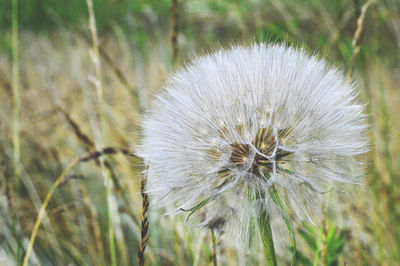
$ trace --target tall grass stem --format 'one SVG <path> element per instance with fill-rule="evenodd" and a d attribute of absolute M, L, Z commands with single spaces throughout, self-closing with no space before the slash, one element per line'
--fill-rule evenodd
<path fill-rule="evenodd" d="M 96 88 L 98 104 L 98 111 L 100 122 L 100 139 L 95 141 L 96 145 L 96 149 L 102 149 L 106 143 L 106 139 L 104 134 L 105 130 L 104 111 L 104 103 L 102 81 L 102 76 L 98 37 L 97 33 L 95 17 L 92 0 L 86 0 L 88 8 L 89 16 L 89 28 L 91 33 L 92 41 L 92 58 L 95 68 L 96 80 L 93 82 Z M 112 182 L 111 178 L 109 174 L 106 170 L 104 164 L 104 159 L 100 157 L 101 172 L 103 177 L 106 190 L 106 194 L 108 209 L 107 213 L 109 246 L 111 259 L 111 265 L 117 265 L 116 254 L 113 212 L 112 186 Z"/>
<path fill-rule="evenodd" d="M 360 14 L 357 20 L 357 27 L 355 32 L 353 36 L 352 45 L 352 54 L 350 60 L 347 78 L 348 82 L 351 82 L 352 79 L 355 62 L 355 60 L 360 51 L 361 48 L 358 43 L 359 39 L 360 39 L 363 28 L 365 16 L 368 9 L 376 0 L 369 0 L 362 6 Z"/>
<path fill-rule="evenodd" d="M 33 247 L 39 227 L 43 218 L 46 213 L 46 209 L 54 193 L 59 186 L 65 179 L 66 175 L 79 161 L 79 159 L 77 159 L 69 164 L 60 175 L 52 186 L 47 194 L 39 211 L 39 213 L 34 225 L 31 235 L 27 250 L 25 255 L 24 260 L 22 265 L 24 266 L 28 265 L 29 260 Z"/>
<path fill-rule="evenodd" d="M 13 103 L 13 150 L 14 168 L 14 172 L 17 185 L 18 187 L 20 175 L 20 121 L 19 117 L 20 109 L 20 102 L 19 79 L 19 67 L 18 28 L 18 0 L 12 0 L 12 81 Z"/>
<path fill-rule="evenodd" d="M 32 252 L 37 233 L 40 226 L 42 220 L 46 213 L 46 209 L 53 195 L 58 187 L 62 184 L 67 181 L 67 173 L 79 163 L 86 162 L 100 158 L 105 155 L 109 155 L 119 153 L 127 155 L 133 156 L 131 152 L 130 152 L 125 149 L 113 147 L 108 147 L 101 150 L 97 150 L 91 153 L 86 156 L 79 158 L 71 162 L 63 171 L 60 176 L 59 176 L 51 187 L 49 191 L 46 195 L 45 199 L 39 211 L 38 216 L 35 222 L 31 235 L 27 250 L 25 255 L 24 260 L 22 265 L 24 266 L 28 265 L 29 259 Z"/>

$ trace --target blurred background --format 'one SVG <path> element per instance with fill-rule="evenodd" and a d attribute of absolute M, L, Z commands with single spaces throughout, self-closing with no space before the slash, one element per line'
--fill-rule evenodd
<path fill-rule="evenodd" d="M 72 0 L 66 1 L 44 0 L 0 0 L 0 265 L 17 265 L 22 263 L 29 245 L 34 225 L 47 194 L 62 172 L 74 160 L 102 147 L 114 146 L 134 151 L 140 132 L 140 116 L 149 106 L 156 92 L 161 89 L 167 75 L 198 55 L 234 44 L 249 44 L 255 41 L 282 42 L 304 47 L 311 53 L 316 52 L 331 65 L 339 67 L 358 84 L 359 100 L 364 104 L 370 126 L 371 151 L 365 160 L 366 169 L 365 184 L 350 187 L 346 195 L 332 193 L 327 203 L 334 212 L 329 211 L 313 224 L 299 224 L 295 232 L 296 246 L 288 239 L 283 238 L 278 247 L 278 265 L 318 265 L 400 265 L 400 120 L 400 0 L 367 1 L 359 0 L 318 1 L 264 0 L 241 1 L 237 0 Z M 78 163 L 68 171 L 52 195 L 37 231 L 28 265 L 137 265 L 137 253 L 141 237 L 142 198 L 140 193 L 142 164 L 140 160 L 122 153 L 117 153 L 98 160 Z M 218 265 L 263 265 L 263 250 L 257 239 L 250 252 L 240 252 L 220 235 L 213 242 L 211 233 L 199 228 L 185 226 L 183 218 L 164 217 L 161 212 L 152 209 L 148 212 L 150 224 L 148 232 L 149 240 L 145 255 L 146 265 L 212 265 L 215 251 Z"/>

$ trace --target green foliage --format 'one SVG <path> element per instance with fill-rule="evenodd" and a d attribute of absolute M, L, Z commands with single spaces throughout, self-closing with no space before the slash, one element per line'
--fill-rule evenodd
<path fill-rule="evenodd" d="M 291 247 L 292 251 L 294 249 L 295 253 L 294 260 L 296 265 L 302 265 L 307 266 L 318 265 L 320 264 L 333 266 L 338 265 L 338 259 L 342 252 L 344 247 L 344 243 L 345 231 L 341 231 L 334 225 L 324 230 L 319 230 L 309 225 L 305 224 L 303 227 L 298 230 L 299 235 L 306 244 L 311 252 L 311 256 L 307 257 L 303 252 L 296 248 Z M 320 260 L 324 260 L 323 262 Z"/>
<path fill-rule="evenodd" d="M 87 20 L 88 11 L 85 0 L 56 1 L 52 0 L 33 0 L 29 1 L 20 1 L 19 5 L 20 19 L 20 23 L 22 27 L 27 27 L 33 30 L 39 30 L 54 29 L 59 26 L 56 25 L 52 16 L 56 15 L 64 22 L 68 24 L 78 24 Z M 140 0 L 136 1 L 124 0 L 119 1 L 99 0 L 93 0 L 94 9 L 96 14 L 96 18 L 97 26 L 100 31 L 110 29 L 112 23 L 117 23 L 123 25 L 130 22 L 129 20 L 136 16 L 142 16 L 148 8 L 153 7 L 151 10 L 155 16 L 167 14 L 169 7 L 169 1 L 164 0 L 160 1 L 151 0 L 149 1 Z M 0 27 L 4 29 L 10 26 L 11 20 L 10 13 L 11 1 L 0 1 Z"/>

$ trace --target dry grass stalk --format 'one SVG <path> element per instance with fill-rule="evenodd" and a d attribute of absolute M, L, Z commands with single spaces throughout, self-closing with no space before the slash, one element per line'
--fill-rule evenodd
<path fill-rule="evenodd" d="M 86 0 L 88 8 L 89 14 L 89 28 L 91 33 L 92 43 L 92 52 L 91 54 L 93 62 L 95 66 L 96 78 L 97 79 L 94 83 L 96 88 L 98 100 L 98 103 L 101 111 L 103 110 L 101 110 L 103 103 L 103 98 L 102 77 L 101 64 L 100 60 L 99 51 L 99 44 L 96 26 L 93 4 L 91 0 Z"/>
<path fill-rule="evenodd" d="M 136 100 L 138 100 L 138 96 L 137 92 L 132 84 L 130 84 L 126 76 L 122 70 L 116 62 L 114 62 L 111 56 L 102 46 L 98 46 L 99 54 L 101 58 L 112 71 L 115 75 L 121 84 L 125 86 L 129 90 Z M 89 45 L 92 45 L 93 42 L 90 36 L 87 35 L 84 31 L 77 27 L 72 24 L 70 24 L 66 27 L 73 32 Z M 61 19 L 57 14 L 50 12 L 49 15 L 53 20 L 56 23 L 61 27 L 65 27 L 66 22 Z"/>
<path fill-rule="evenodd" d="M 79 159 L 79 162 L 86 162 L 92 160 L 94 160 L 104 155 L 108 155 L 120 153 L 128 156 L 135 157 L 137 156 L 135 155 L 134 155 L 132 151 L 129 150 L 124 148 L 114 147 L 106 147 L 101 150 L 97 150 L 92 152 L 88 155 Z"/>
<path fill-rule="evenodd" d="M 21 265 L 25 266 L 28 265 L 29 260 L 33 247 L 34 242 L 36 238 L 37 233 L 42 220 L 46 213 L 46 209 L 53 194 L 58 187 L 64 180 L 66 175 L 73 167 L 79 163 L 79 159 L 77 159 L 69 164 L 57 179 L 55 183 L 52 186 L 46 196 L 41 207 L 37 218 L 33 228 L 28 246 L 24 259 L 23 264 Z"/>
<path fill-rule="evenodd" d="M 87 151 L 90 151 L 87 149 L 93 149 L 95 148 L 95 144 L 94 143 L 90 138 L 89 136 L 84 133 L 83 132 L 77 122 L 70 116 L 68 112 L 61 107 L 57 105 L 56 109 L 62 113 L 72 128 L 74 133 L 78 138 L 85 146 Z"/>
<path fill-rule="evenodd" d="M 126 195 L 125 191 L 118 178 L 111 164 L 108 160 L 104 160 L 104 165 L 108 172 L 108 173 L 111 178 L 116 191 L 121 197 L 126 207 L 127 212 L 137 226 L 139 222 L 135 215 L 128 197 Z M 92 139 L 88 135 L 84 133 L 77 121 L 73 119 L 71 115 L 64 109 L 62 107 L 58 106 L 56 109 L 62 113 L 65 117 L 67 121 L 72 128 L 74 133 L 78 139 L 83 143 L 86 151 L 89 152 L 93 151 L 95 149 L 95 145 Z M 101 167 L 100 160 L 95 160 L 96 164 Z"/>
<path fill-rule="evenodd" d="M 95 67 L 95 77 L 89 77 L 95 86 L 97 94 L 97 104 L 100 123 L 100 128 L 98 129 L 98 134 L 93 134 L 100 136 L 98 139 L 95 138 L 96 149 L 102 149 L 106 143 L 105 131 L 106 125 L 104 114 L 104 103 L 102 81 L 102 77 L 101 62 L 99 52 L 99 44 L 92 0 L 86 0 L 89 13 L 89 27 L 92 39 L 92 49 L 90 50 L 90 54 Z M 118 216 L 113 214 L 115 204 L 112 193 L 112 180 L 105 168 L 103 158 L 99 158 L 103 178 L 106 190 L 107 205 L 108 209 L 107 213 L 108 223 L 108 235 L 111 263 L 113 266 L 117 264 L 117 257 L 115 243 L 115 236 L 114 219 L 118 219 Z M 121 252 L 125 253 L 125 248 L 121 245 Z M 116 242 L 120 243 L 122 242 L 119 238 Z"/>
<path fill-rule="evenodd" d="M 137 91 L 133 85 L 129 83 L 129 82 L 125 75 L 117 63 L 114 62 L 112 58 L 109 54 L 103 47 L 100 46 L 98 47 L 99 51 L 99 55 L 101 58 L 112 71 L 115 75 L 119 81 L 125 88 L 129 90 L 130 93 L 140 108 L 139 96 Z M 77 27 L 71 27 L 73 31 L 77 33 L 83 40 L 89 44 L 91 43 L 91 41 L 90 37 Z"/>
<path fill-rule="evenodd" d="M 357 27 L 353 37 L 352 44 L 353 52 L 352 50 L 352 55 L 350 61 L 347 78 L 348 82 L 351 82 L 352 79 L 355 60 L 360 51 L 361 47 L 359 46 L 358 42 L 360 38 L 363 28 L 364 21 L 366 13 L 369 7 L 374 3 L 375 3 L 375 0 L 369 0 L 362 6 L 360 14 L 357 20 Z"/>
<path fill-rule="evenodd" d="M 87 162 L 91 160 L 95 160 L 104 155 L 110 155 L 114 154 L 119 153 L 126 155 L 136 157 L 132 152 L 130 152 L 123 148 L 113 147 L 107 147 L 101 150 L 97 150 L 87 155 L 88 156 L 81 157 L 71 162 L 64 170 L 51 187 L 45 198 L 41 207 L 33 228 L 28 246 L 24 259 L 22 266 L 28 265 L 29 259 L 31 254 L 38 230 L 40 226 L 42 220 L 46 213 L 46 209 L 52 197 L 56 190 L 64 181 L 67 177 L 67 173 L 77 165 L 82 162 Z"/>
<path fill-rule="evenodd" d="M 146 177 L 143 177 L 141 181 L 141 187 L 142 205 L 141 226 L 141 240 L 140 245 L 138 251 L 138 264 L 141 266 L 145 265 L 144 264 L 145 259 L 144 258 L 144 254 L 149 236 L 148 233 L 149 222 L 148 221 L 147 215 L 149 204 L 148 196 L 146 192 L 145 193 L 146 185 Z"/>
<path fill-rule="evenodd" d="M 91 230 L 93 231 L 95 242 L 96 252 L 98 252 L 99 257 L 102 258 L 104 257 L 104 252 L 101 238 L 102 239 L 100 227 L 98 223 L 98 215 L 97 211 L 90 198 L 86 189 L 81 187 L 80 191 L 85 205 L 89 211 L 90 216 Z"/>

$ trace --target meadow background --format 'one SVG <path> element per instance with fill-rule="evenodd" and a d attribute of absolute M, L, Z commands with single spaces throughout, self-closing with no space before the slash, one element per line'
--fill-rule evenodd
<path fill-rule="evenodd" d="M 142 205 L 141 182 L 143 166 L 140 160 L 126 153 L 134 150 L 140 136 L 140 117 L 151 104 L 153 97 L 162 87 L 167 75 L 196 55 L 234 44 L 249 44 L 255 41 L 285 42 L 319 54 L 332 65 L 340 67 L 358 84 L 359 100 L 364 103 L 370 127 L 370 151 L 365 160 L 366 174 L 362 185 L 350 187 L 350 193 L 329 195 L 326 206 L 327 213 L 312 224 L 299 224 L 296 230 L 296 248 L 290 240 L 280 240 L 278 251 L 279 265 L 290 265 L 294 253 L 294 265 L 400 265 L 400 0 L 367 1 L 357 0 L 320 1 L 262 0 L 241 1 L 237 0 L 72 0 L 66 1 L 44 0 L 0 0 L 0 265 L 18 265 L 23 262 L 39 211 L 50 188 L 56 188 L 41 220 L 28 265 L 137 265 L 137 252 L 140 245 Z M 214 265 L 216 256 L 218 265 L 263 265 L 264 255 L 260 244 L 257 240 L 249 253 L 240 252 L 220 235 L 213 241 L 211 232 L 184 225 L 184 218 L 163 217 L 162 212 L 150 208 L 148 212 L 149 221 L 148 240 L 145 256 L 146 265 Z M 123 148 L 122 152 L 78 163 L 69 169 L 56 187 L 54 183 L 71 162 L 96 150 L 109 146 Z M 87 7 L 93 4 L 92 14 Z"/>

